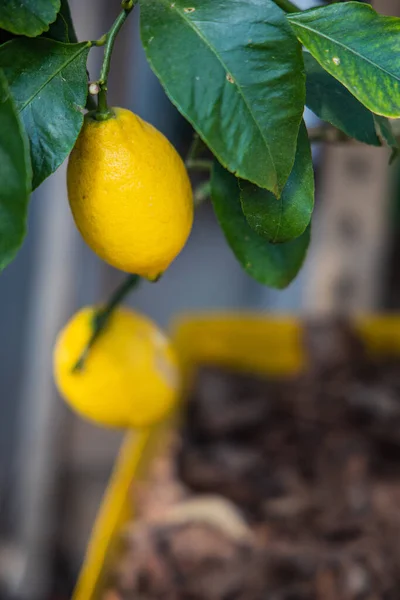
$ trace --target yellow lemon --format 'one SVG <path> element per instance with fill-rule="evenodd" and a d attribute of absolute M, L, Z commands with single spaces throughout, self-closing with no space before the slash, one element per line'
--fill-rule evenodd
<path fill-rule="evenodd" d="M 55 346 L 54 357 L 54 375 L 57 386 L 64 399 L 81 415 L 102 425 L 117 427 L 141 427 L 153 424 L 168 416 L 176 405 L 179 389 L 179 370 L 176 356 L 168 340 L 153 322 L 144 316 L 130 310 L 121 308 L 115 311 L 104 329 L 88 353 L 82 370 L 74 371 L 74 367 L 91 335 L 96 308 L 90 307 L 83 309 L 73 316 L 60 333 Z"/>
<path fill-rule="evenodd" d="M 69 201 L 76 225 L 87 243 L 101 258 L 118 269 L 152 279 L 164 272 L 184 246 L 190 233 L 193 220 L 193 199 L 191 185 L 183 161 L 168 140 L 154 127 L 126 109 L 113 108 L 114 117 L 104 121 L 97 121 L 90 115 L 86 115 L 83 127 L 69 159 L 67 180 Z"/>

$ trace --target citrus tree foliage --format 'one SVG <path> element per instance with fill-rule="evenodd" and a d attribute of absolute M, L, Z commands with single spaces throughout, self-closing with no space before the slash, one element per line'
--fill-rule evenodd
<path fill-rule="evenodd" d="M 369 5 L 359 2 L 341 2 L 302 12 L 288 0 L 139 0 L 141 11 L 141 39 L 149 63 L 174 105 L 189 122 L 215 158 L 210 178 L 211 196 L 217 218 L 235 256 L 249 274 L 264 285 L 281 288 L 289 284 L 303 264 L 309 242 L 314 198 L 314 180 L 309 138 L 303 119 L 304 106 L 309 107 L 316 115 L 354 140 L 377 146 L 384 142 L 397 152 L 397 143 L 388 118 L 400 118 L 400 19 L 378 15 Z M 24 238 L 29 194 L 64 161 L 72 149 L 81 128 L 88 95 L 87 56 L 94 42 L 77 40 L 67 0 L 5 0 L 0 6 L 0 268 L 4 268 L 14 257 Z"/>

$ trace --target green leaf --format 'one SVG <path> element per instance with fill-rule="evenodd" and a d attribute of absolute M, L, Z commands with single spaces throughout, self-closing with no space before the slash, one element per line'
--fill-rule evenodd
<path fill-rule="evenodd" d="M 15 35 L 2 29 L 0 29 L 0 44 L 3 44 L 15 38 Z"/>
<path fill-rule="evenodd" d="M 77 43 L 78 41 L 72 20 L 68 0 L 61 0 L 61 6 L 55 22 L 51 24 L 49 31 L 44 34 L 47 37 L 61 42 L 70 43 Z"/>
<path fill-rule="evenodd" d="M 272 0 L 193 0 L 189 3 L 185 0 L 141 0 L 141 36 L 148 60 L 172 101 L 193 126 L 222 164 L 233 173 L 271 191 L 279 196 L 293 167 L 298 131 L 303 112 L 305 96 L 305 81 L 301 50 L 297 41 L 286 21 L 285 14 Z"/>
<path fill-rule="evenodd" d="M 24 35 L 30 37 L 34 37 L 49 29 L 49 24 L 55 21 L 58 12 L 60 8 L 60 0 L 3 0 L 0 4 L 0 28 L 4 29 L 18 35 Z"/>
<path fill-rule="evenodd" d="M 69 7 L 68 0 L 61 0 L 61 6 L 56 21 L 50 25 L 49 30 L 42 33 L 41 37 L 44 37 L 67 43 L 75 43 L 78 41 L 73 24 Z M 15 34 L 0 29 L 0 45 L 15 38 Z"/>
<path fill-rule="evenodd" d="M 61 6 L 56 19 L 50 26 L 47 31 L 40 34 L 44 37 L 67 43 L 74 43 L 78 42 L 71 16 L 68 0 L 61 0 Z M 0 29 L 0 45 L 15 38 L 15 34 L 9 32 L 4 30 Z"/>
<path fill-rule="evenodd" d="M 1 183 L 0 190 L 0 270 L 4 269 L 14 258 L 24 238 L 26 231 L 27 210 L 30 192 L 31 170 L 28 143 L 17 113 L 4 75 L 0 69 L 0 179 Z"/>
<path fill-rule="evenodd" d="M 397 158 L 400 152 L 399 144 L 395 135 L 392 129 L 390 121 L 384 117 L 377 115 L 374 116 L 376 127 L 380 136 L 383 141 L 392 151 L 389 161 L 390 165 Z"/>
<path fill-rule="evenodd" d="M 381 145 L 375 129 L 374 115 L 360 102 L 336 79 L 324 70 L 309 52 L 304 52 L 303 56 L 306 72 L 306 105 L 321 119 L 331 124 L 342 131 L 347 135 L 364 143 L 377 146 Z"/>
<path fill-rule="evenodd" d="M 369 109 L 375 113 L 390 117 L 400 117 L 400 55 L 399 51 L 400 25 L 400 18 L 379 16 L 368 4 L 356 2 L 346 2 L 325 7 L 288 15 L 288 19 L 299 40 L 306 46 L 322 66 L 327 71 L 347 87 L 353 95 Z"/>
<path fill-rule="evenodd" d="M 246 181 L 240 181 L 241 195 L 241 200 L 243 212 L 249 224 L 256 233 L 263 236 L 273 243 L 280 243 L 289 241 L 301 235 L 310 222 L 314 204 L 314 177 L 311 152 L 306 126 L 303 121 L 299 132 L 295 162 L 291 173 L 279 200 L 270 192 Z"/>
<path fill-rule="evenodd" d="M 33 187 L 36 188 L 42 181 L 59 167 L 73 147 L 83 122 L 83 111 L 87 95 L 87 85 L 86 62 L 89 49 L 88 43 L 72 44 L 65 44 L 43 38 L 32 40 L 20 38 L 7 43 L 0 47 L 0 66 L 4 71 L 30 141 L 31 157 L 33 169 Z"/>
<path fill-rule="evenodd" d="M 303 264 L 310 240 L 310 226 L 299 238 L 283 244 L 273 244 L 257 234 L 249 225 L 242 211 L 240 200 L 240 189 L 238 179 L 216 162 L 213 169 L 211 183 L 212 201 L 216 215 L 227 240 L 236 257 L 248 274 L 261 283 L 272 287 L 281 289 L 287 286 L 294 278 Z"/>

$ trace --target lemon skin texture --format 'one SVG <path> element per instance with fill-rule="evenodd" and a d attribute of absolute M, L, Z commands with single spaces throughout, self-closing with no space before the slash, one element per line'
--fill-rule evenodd
<path fill-rule="evenodd" d="M 76 313 L 59 334 L 54 351 L 54 378 L 60 394 L 72 408 L 82 416 L 101 425 L 111 427 L 138 428 L 149 426 L 167 417 L 176 407 L 179 390 L 180 376 L 177 358 L 171 345 L 163 333 L 146 317 L 128 309 L 120 308 L 113 313 L 105 328 L 89 351 L 82 369 L 74 372 L 73 368 L 90 338 L 95 308 L 89 306 Z"/>
<path fill-rule="evenodd" d="M 127 109 L 113 108 L 115 116 L 105 121 L 96 121 L 90 114 L 85 117 L 84 124 L 69 160 L 67 178 L 69 201 L 75 222 L 85 241 L 99 257 L 118 269 L 152 279 L 163 273 L 185 245 L 193 224 L 193 196 L 190 182 L 184 163 L 170 142 L 154 127 Z"/>

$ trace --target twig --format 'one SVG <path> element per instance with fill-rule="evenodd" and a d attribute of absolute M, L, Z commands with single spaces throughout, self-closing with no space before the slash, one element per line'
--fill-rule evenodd
<path fill-rule="evenodd" d="M 110 298 L 106 305 L 95 313 L 93 320 L 93 330 L 88 342 L 78 360 L 73 368 L 73 372 L 77 372 L 82 370 L 86 359 L 90 350 L 107 325 L 114 311 L 120 304 L 129 292 L 133 290 L 140 283 L 141 279 L 138 275 L 129 275 L 115 291 Z"/>
<path fill-rule="evenodd" d="M 107 103 L 107 81 L 110 68 L 112 54 L 116 38 L 120 30 L 133 8 L 137 4 L 138 0 L 122 0 L 122 10 L 107 34 L 97 41 L 97 45 L 105 45 L 104 56 L 103 62 L 98 83 L 100 88 L 98 96 L 98 108 L 95 114 L 95 118 L 98 120 L 106 120 L 110 117 L 111 113 Z"/>
<path fill-rule="evenodd" d="M 301 9 L 294 4 L 294 3 L 289 0 L 274 0 L 277 5 L 283 10 L 288 13 L 292 13 L 301 12 Z"/>

